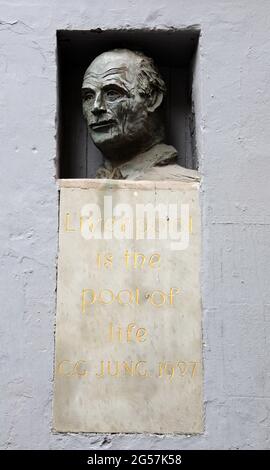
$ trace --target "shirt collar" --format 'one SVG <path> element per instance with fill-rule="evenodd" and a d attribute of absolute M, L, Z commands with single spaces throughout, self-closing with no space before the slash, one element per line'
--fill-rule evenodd
<path fill-rule="evenodd" d="M 104 168 L 107 174 L 111 173 L 111 176 L 106 177 L 115 178 L 116 174 L 118 179 L 120 173 L 123 179 L 135 179 L 138 175 L 143 173 L 155 166 L 159 166 L 166 165 L 173 162 L 177 156 L 177 151 L 173 146 L 162 143 L 161 144 L 157 144 L 148 150 L 139 154 L 133 158 L 129 161 L 122 164 L 115 168 L 113 168 L 111 162 L 107 159 L 104 160 L 103 167 L 99 167 L 98 173 L 102 173 Z"/>

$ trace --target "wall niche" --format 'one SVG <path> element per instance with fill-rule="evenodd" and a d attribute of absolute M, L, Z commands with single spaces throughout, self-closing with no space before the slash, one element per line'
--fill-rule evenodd
<path fill-rule="evenodd" d="M 196 151 L 195 138 L 194 109 L 192 101 L 192 90 L 194 63 L 200 33 L 198 29 L 191 28 L 183 30 L 92 30 L 88 31 L 66 30 L 57 31 L 58 90 L 58 178 L 92 178 L 102 159 L 101 153 L 94 145 L 88 135 L 85 121 L 82 114 L 81 87 L 84 73 L 88 65 L 96 56 L 105 51 L 116 48 L 125 48 L 141 51 L 153 58 L 162 74 L 167 86 L 168 91 L 164 107 L 166 127 L 166 137 L 165 142 L 173 145 L 178 150 L 179 158 L 178 163 L 184 167 L 196 169 L 198 165 Z"/>

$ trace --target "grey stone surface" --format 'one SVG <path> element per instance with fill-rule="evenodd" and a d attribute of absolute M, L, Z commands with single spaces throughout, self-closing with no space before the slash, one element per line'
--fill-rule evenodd
<path fill-rule="evenodd" d="M 198 181 L 121 181 L 90 179 L 69 179 L 60 181 L 59 245 L 58 264 L 54 396 L 54 429 L 62 432 L 144 433 L 197 434 L 203 432 L 201 298 L 200 279 L 201 239 L 199 198 L 200 186 Z M 174 235 L 169 221 L 181 218 L 181 240 Z M 139 212 L 139 207 L 153 209 L 153 219 Z M 109 197 L 112 205 L 111 214 L 103 205 Z M 189 212 L 186 222 L 182 210 L 185 205 Z M 177 214 L 165 211 L 169 206 L 177 210 Z M 148 265 L 153 254 L 158 263 Z M 149 233 L 159 226 L 160 233 Z M 164 227 L 169 231 L 164 237 Z M 143 335 L 138 339 L 136 331 Z"/>
<path fill-rule="evenodd" d="M 109 449 L 232 448 L 269 448 L 270 441 L 269 346 L 270 299 L 269 226 L 270 222 L 269 193 L 270 97 L 269 82 L 270 64 L 269 51 L 270 3 L 266 0 L 258 2 L 216 0 L 174 0 L 165 3 L 160 0 L 121 0 L 96 2 L 64 0 L 42 2 L 22 0 L 16 4 L 2 2 L 0 6 L 0 103 L 1 179 L 2 208 L 1 213 L 1 405 L 1 448 Z M 89 435 L 55 434 L 51 432 L 53 375 L 58 195 L 55 179 L 56 135 L 56 29 L 123 28 L 186 28 L 196 24 L 202 31 L 196 64 L 194 90 L 198 152 L 203 181 L 201 194 L 203 243 L 202 277 L 204 352 L 205 434 L 194 437 L 139 435 Z"/>

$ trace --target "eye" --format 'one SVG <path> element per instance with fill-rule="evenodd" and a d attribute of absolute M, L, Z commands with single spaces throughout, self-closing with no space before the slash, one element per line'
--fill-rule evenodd
<path fill-rule="evenodd" d="M 122 97 L 122 93 L 119 91 L 115 89 L 110 89 L 106 90 L 106 97 L 109 101 L 113 101 L 118 99 Z"/>
<path fill-rule="evenodd" d="M 93 100 L 95 96 L 94 92 L 90 91 L 84 91 L 83 94 L 83 99 L 86 100 Z"/>

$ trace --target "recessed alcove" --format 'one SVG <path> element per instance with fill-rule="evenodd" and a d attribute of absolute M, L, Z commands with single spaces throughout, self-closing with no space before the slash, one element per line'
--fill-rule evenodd
<path fill-rule="evenodd" d="M 186 168 L 197 168 L 197 161 L 195 137 L 194 115 L 192 101 L 192 83 L 194 59 L 198 43 L 200 31 L 194 28 L 182 30 L 113 30 L 105 31 L 97 30 L 83 31 L 61 30 L 57 32 L 58 82 L 58 178 L 93 178 L 97 168 L 102 160 L 101 154 L 92 142 L 87 133 L 87 128 L 82 113 L 81 88 L 84 72 L 92 60 L 100 53 L 115 48 L 127 48 L 140 51 L 153 58 L 160 71 L 166 83 L 168 92 L 165 103 L 166 143 L 174 145 L 179 154 L 178 163 Z"/>

